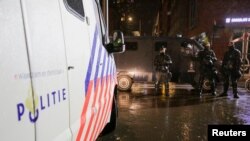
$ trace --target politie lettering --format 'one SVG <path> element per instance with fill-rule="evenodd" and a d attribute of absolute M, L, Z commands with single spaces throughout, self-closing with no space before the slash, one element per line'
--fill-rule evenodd
<path fill-rule="evenodd" d="M 63 89 L 55 91 L 50 92 L 45 95 L 41 95 L 38 102 L 38 106 L 33 113 L 30 111 L 29 110 L 28 115 L 30 122 L 35 123 L 37 120 L 39 116 L 39 112 L 40 112 L 46 109 L 52 107 L 50 106 L 55 105 L 61 102 L 62 101 L 66 100 L 66 90 L 64 87 Z M 18 121 L 22 121 L 21 120 L 25 113 L 27 108 L 25 108 L 25 106 L 23 102 L 17 104 L 17 111 Z"/>

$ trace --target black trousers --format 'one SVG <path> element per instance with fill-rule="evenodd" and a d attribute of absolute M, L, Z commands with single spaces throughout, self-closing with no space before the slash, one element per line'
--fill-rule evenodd
<path fill-rule="evenodd" d="M 232 72 L 228 72 L 230 73 L 225 73 L 224 76 L 224 93 L 227 93 L 229 87 L 230 79 L 231 81 L 232 86 L 233 90 L 233 93 L 236 94 L 237 94 L 237 83 L 239 78 L 233 74 L 236 74 Z"/>

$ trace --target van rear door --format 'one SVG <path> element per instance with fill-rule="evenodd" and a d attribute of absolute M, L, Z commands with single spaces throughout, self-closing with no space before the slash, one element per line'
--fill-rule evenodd
<path fill-rule="evenodd" d="M 17 140 L 28 141 L 35 141 L 35 125 L 30 122 L 29 113 L 33 106 L 32 93 L 32 88 L 30 76 L 29 64 L 29 60 L 27 56 L 26 40 L 22 17 L 21 5 L 19 0 L 1 0 L 0 4 L 0 58 L 0 91 L 0 109 L 1 113 L 0 118 L 0 136 L 2 141 L 13 141 Z"/>
<path fill-rule="evenodd" d="M 32 80 L 33 91 L 35 107 L 35 111 L 32 117 L 32 123 L 35 124 L 36 134 L 36 141 L 48 141 L 52 140 L 59 141 L 71 140 L 71 132 L 69 126 L 69 93 L 67 75 L 66 55 L 65 48 L 63 30 L 61 19 L 59 0 L 22 0 L 21 2 L 23 9 L 24 20 L 26 33 L 28 50 L 30 61 L 30 68 L 33 75 Z"/>

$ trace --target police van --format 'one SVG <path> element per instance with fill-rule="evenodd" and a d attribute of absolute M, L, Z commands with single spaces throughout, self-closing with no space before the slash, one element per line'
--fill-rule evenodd
<path fill-rule="evenodd" d="M 117 107 L 115 101 L 115 95 L 117 90 L 116 73 L 116 68 L 114 60 L 113 53 L 123 52 L 125 48 L 123 34 L 117 30 L 114 34 L 114 42 L 109 42 L 106 29 L 101 11 L 99 0 L 1 0 L 0 3 L 0 69 L 0 97 L 0 109 L 1 113 L 0 120 L 0 136 L 2 141 L 79 141 L 91 141 L 96 140 L 100 133 L 106 133 L 113 130 L 116 125 Z"/>

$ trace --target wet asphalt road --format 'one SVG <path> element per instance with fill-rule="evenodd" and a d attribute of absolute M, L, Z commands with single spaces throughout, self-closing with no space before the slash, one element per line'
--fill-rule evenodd
<path fill-rule="evenodd" d="M 239 99 L 234 99 L 232 93 L 231 89 L 230 89 L 227 97 L 215 97 L 210 95 L 210 93 L 204 93 L 201 97 L 196 95 L 191 86 L 187 85 L 176 85 L 174 84 L 170 85 L 170 90 L 168 95 L 157 93 L 159 94 L 154 94 L 154 90 L 151 85 L 143 86 L 135 83 L 131 92 L 119 92 L 118 97 L 119 110 L 118 125 L 116 130 L 112 133 L 97 139 L 97 141 L 207 141 L 207 130 L 208 124 L 225 124 L 229 125 L 234 124 L 250 124 L 250 94 L 244 89 L 239 88 Z M 217 93 L 220 93 L 222 88 L 218 87 Z"/>

